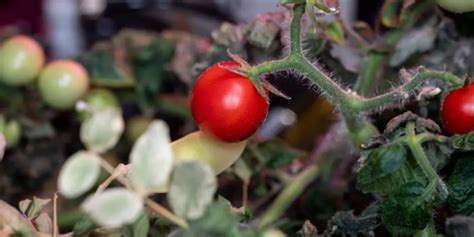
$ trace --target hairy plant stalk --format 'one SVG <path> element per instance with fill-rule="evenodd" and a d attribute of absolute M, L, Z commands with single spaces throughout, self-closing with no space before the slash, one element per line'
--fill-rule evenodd
<path fill-rule="evenodd" d="M 314 165 L 304 171 L 300 174 L 287 185 L 271 205 L 263 215 L 259 223 L 259 227 L 262 228 L 266 227 L 272 223 L 280 217 L 288 208 L 291 204 L 318 175 L 319 173 L 319 168 L 315 165 Z"/>

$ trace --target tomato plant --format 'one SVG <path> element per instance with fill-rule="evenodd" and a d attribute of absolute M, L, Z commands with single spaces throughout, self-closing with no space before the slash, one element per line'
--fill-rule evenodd
<path fill-rule="evenodd" d="M 44 53 L 42 47 L 33 39 L 27 36 L 20 36 L 22 35 L 12 37 L 5 41 L 0 47 L 0 80 L 9 85 L 14 86 L 19 86 L 24 85 L 34 80 L 38 75 L 43 66 L 45 59 Z"/>
<path fill-rule="evenodd" d="M 80 98 L 86 94 L 89 86 L 89 81 L 87 71 L 79 64 L 70 60 L 60 60 L 51 62 L 47 65 L 41 73 L 38 83 L 38 88 L 43 99 L 49 106 L 60 109 L 65 109 L 73 107 Z"/>
<path fill-rule="evenodd" d="M 474 84 L 471 83 L 464 88 L 459 89 L 451 91 L 444 99 L 441 110 L 441 117 L 443 121 L 444 127 L 448 133 L 453 134 L 466 134 L 474 130 Z"/>
<path fill-rule="evenodd" d="M 12 120 L 6 121 L 0 115 L 0 131 L 11 149 L 1 147 L 0 180 L 0 195 L 25 196 L 14 192 L 20 187 L 37 188 L 46 168 L 62 165 L 56 185 L 65 205 L 54 205 L 52 214 L 45 209 L 49 201 L 37 198 L 20 202 L 20 211 L 0 201 L 0 235 L 16 232 L 56 236 L 60 231 L 73 230 L 72 236 L 204 236 L 208 237 L 317 236 L 456 236 L 456 232 L 474 237 L 474 232 L 466 227 L 474 224 L 474 111 L 474 83 L 467 84 L 467 75 L 474 73 L 474 64 L 469 63 L 474 56 L 474 39 L 458 32 L 457 17 L 438 10 L 439 6 L 455 11 L 468 11 L 470 4 L 462 1 L 384 1 L 374 27 L 358 21 L 355 25 L 346 24 L 334 9 L 336 1 L 281 0 L 280 4 L 289 12 L 263 14 L 243 25 L 224 24 L 207 39 L 181 32 L 151 33 L 126 30 L 77 58 L 92 77 L 90 81 L 83 67 L 69 60 L 51 62 L 41 73 L 38 88 L 43 101 L 39 99 L 33 87 L 15 88 L 0 84 L 0 112 Z M 266 118 L 270 105 L 267 97 L 269 93 L 289 99 L 277 86 L 294 98 L 287 101 L 278 99 L 271 100 L 274 109 L 262 129 L 262 136 L 251 138 Z M 84 116 L 78 126 L 73 104 Z M 270 76 L 278 83 L 274 85 L 264 79 Z M 56 231 L 51 223 L 62 225 Z M 89 83 L 96 88 L 88 92 Z M 73 154 L 64 161 L 64 154 Z M 44 101 L 50 108 L 42 107 Z"/>
<path fill-rule="evenodd" d="M 238 64 L 234 62 L 222 62 L 209 68 L 197 79 L 192 90 L 191 101 L 191 109 L 193 117 L 201 130 L 227 142 L 238 142 L 246 139 L 254 133 L 262 123 L 266 117 L 269 107 L 268 103 L 259 93 L 251 81 L 247 78 L 223 68 L 221 66 L 237 66 Z"/>

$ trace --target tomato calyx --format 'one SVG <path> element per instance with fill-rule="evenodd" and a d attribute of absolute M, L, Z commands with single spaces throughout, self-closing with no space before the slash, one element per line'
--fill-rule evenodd
<path fill-rule="evenodd" d="M 221 68 L 231 71 L 242 76 L 251 80 L 254 86 L 260 95 L 269 103 L 269 92 L 270 92 L 280 97 L 284 98 L 288 100 L 292 98 L 285 94 L 266 80 L 264 76 L 258 76 L 252 75 L 251 70 L 252 72 L 252 66 L 245 60 L 241 57 L 227 50 L 228 56 L 240 65 L 238 66 L 233 66 L 218 64 Z"/>

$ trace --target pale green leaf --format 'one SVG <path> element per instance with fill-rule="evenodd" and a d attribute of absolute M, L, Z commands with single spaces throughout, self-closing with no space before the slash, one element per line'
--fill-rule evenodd
<path fill-rule="evenodd" d="M 43 199 L 35 197 L 33 197 L 33 200 L 27 199 L 20 201 L 19 206 L 21 212 L 25 214 L 30 220 L 32 220 L 38 217 L 43 209 L 51 202 L 51 199 Z"/>
<path fill-rule="evenodd" d="M 173 172 L 170 184 L 169 192 L 167 197 L 171 207 L 178 216 L 189 219 L 197 219 L 203 215 L 208 205 L 212 202 L 214 194 L 216 190 L 217 184 L 216 178 L 211 168 L 198 161 L 191 162 L 186 162 L 178 163 Z"/>
<path fill-rule="evenodd" d="M 60 193 L 64 196 L 68 198 L 75 198 L 81 195 L 90 189 L 94 186 L 99 176 L 100 172 L 100 157 L 92 153 L 84 151 L 79 151 L 71 156 L 66 162 L 63 166 L 60 172 L 58 180 L 58 188 Z"/>
<path fill-rule="evenodd" d="M 124 122 L 120 110 L 117 108 L 110 108 L 106 110 L 98 111 L 94 112 L 91 117 L 84 122 L 81 127 L 81 140 L 85 145 L 89 149 L 95 151 L 99 153 L 103 153 L 115 146 L 123 132 L 124 128 Z"/>
<path fill-rule="evenodd" d="M 140 215 L 143 209 L 143 202 L 140 197 L 124 188 L 110 188 L 103 192 L 91 196 L 85 200 L 81 207 L 82 210 L 86 213 L 98 224 L 104 227 L 119 227 L 128 224 L 134 223 Z"/>
<path fill-rule="evenodd" d="M 139 137 L 132 150 L 130 156 L 131 167 L 130 178 L 134 186 L 140 191 L 146 193 L 157 192 L 166 187 L 173 165 L 173 156 L 169 134 L 169 129 L 165 122 L 157 120 L 151 123 L 146 132 Z"/>

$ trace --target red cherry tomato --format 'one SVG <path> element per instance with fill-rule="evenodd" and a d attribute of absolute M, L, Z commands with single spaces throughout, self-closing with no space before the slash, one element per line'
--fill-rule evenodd
<path fill-rule="evenodd" d="M 220 67 L 220 65 L 225 66 L 239 66 L 234 62 L 222 62 L 207 69 L 196 81 L 192 91 L 191 102 L 191 110 L 193 117 L 201 130 L 216 137 L 221 140 L 227 142 L 236 142 L 244 140 L 251 136 L 260 126 L 266 117 L 269 106 L 267 102 L 258 92 L 251 81 L 247 78 Z"/>
<path fill-rule="evenodd" d="M 443 102 L 441 113 L 441 117 L 446 131 L 451 134 L 465 134 L 470 132 L 474 130 L 474 83 L 470 83 L 467 87 L 451 91 L 445 98 Z"/>

